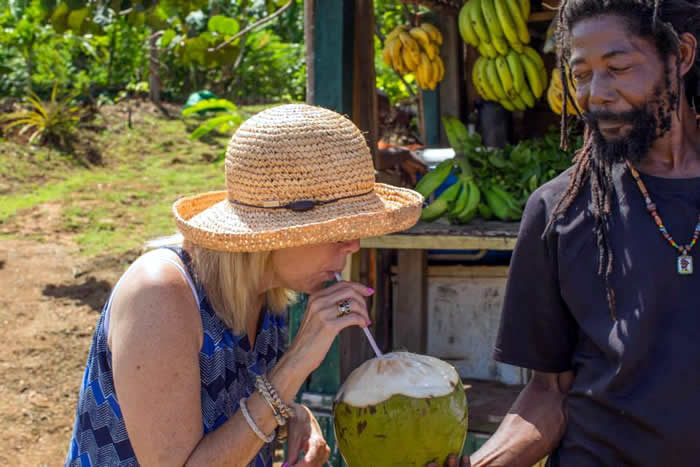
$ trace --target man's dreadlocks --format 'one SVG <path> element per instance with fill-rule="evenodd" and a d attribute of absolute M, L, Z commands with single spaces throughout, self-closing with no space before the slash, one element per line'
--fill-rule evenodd
<path fill-rule="evenodd" d="M 614 14 L 624 18 L 630 30 L 639 36 L 653 39 L 661 58 L 673 55 L 680 61 L 680 35 L 687 32 L 693 34 L 700 42 L 700 0 L 562 0 L 559 10 L 557 34 L 558 65 L 563 83 L 572 76 L 566 76 L 570 56 L 571 30 L 576 23 L 584 19 L 604 15 Z M 613 161 L 594 157 L 594 141 L 591 129 L 587 126 L 584 133 L 584 144 L 573 159 L 574 167 L 568 187 L 554 208 L 545 233 L 550 231 L 558 218 L 565 214 L 578 196 L 583 186 L 589 181 L 599 256 L 599 267 L 598 274 L 604 277 L 607 298 L 611 315 L 615 319 L 615 295 L 610 283 L 610 277 L 613 270 L 613 254 L 610 243 L 609 222 L 613 195 L 615 190 L 613 180 Z M 696 54 L 695 66 L 681 79 L 679 66 L 675 66 L 677 89 L 685 89 L 691 106 L 695 107 L 693 98 L 698 88 L 700 73 L 700 54 Z M 561 145 L 566 148 L 568 132 L 567 101 L 574 98 L 564 85 L 561 127 Z M 671 110 L 680 108 L 671 96 Z M 671 83 L 666 69 L 667 83 Z"/>

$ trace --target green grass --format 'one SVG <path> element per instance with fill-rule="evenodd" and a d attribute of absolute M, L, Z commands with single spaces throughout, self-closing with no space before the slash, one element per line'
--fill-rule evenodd
<path fill-rule="evenodd" d="M 121 121 L 93 137 L 102 155 L 104 166 L 82 167 L 67 155 L 41 148 L 23 147 L 9 141 L 0 141 L 0 188 L 10 186 L 10 191 L 0 195 L 0 225 L 14 225 L 20 231 L 23 222 L 33 222 L 24 213 L 44 203 L 60 203 L 60 230 L 70 233 L 85 255 L 118 253 L 142 246 L 145 241 L 158 236 L 171 234 L 176 230 L 171 211 L 172 203 L 180 197 L 202 192 L 225 189 L 222 157 L 229 135 L 214 135 L 205 142 L 189 140 L 189 133 L 196 125 L 196 121 L 169 120 L 145 114 L 131 131 Z M 248 116 L 265 107 L 243 108 Z"/>

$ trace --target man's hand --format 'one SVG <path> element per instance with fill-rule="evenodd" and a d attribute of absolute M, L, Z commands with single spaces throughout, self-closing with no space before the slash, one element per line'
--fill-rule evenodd
<path fill-rule="evenodd" d="M 454 455 L 450 455 L 445 462 L 445 467 L 471 467 L 470 460 L 468 456 L 463 456 L 458 464 L 458 458 Z M 426 467 L 439 467 L 437 463 L 431 463 Z"/>
<path fill-rule="evenodd" d="M 320 427 L 316 419 L 307 407 L 297 404 L 292 404 L 295 411 L 295 417 L 289 421 L 288 434 L 288 461 L 286 464 L 290 466 L 307 467 L 322 467 L 328 459 L 330 455 L 330 450 L 324 438 Z M 299 454 L 303 452 L 306 454 L 299 460 Z"/>

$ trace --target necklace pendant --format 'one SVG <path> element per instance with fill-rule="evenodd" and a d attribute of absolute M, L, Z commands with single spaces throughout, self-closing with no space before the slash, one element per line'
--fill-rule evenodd
<path fill-rule="evenodd" d="M 693 262 L 693 257 L 687 254 L 683 254 L 678 257 L 677 268 L 679 275 L 691 275 L 694 273 Z"/>

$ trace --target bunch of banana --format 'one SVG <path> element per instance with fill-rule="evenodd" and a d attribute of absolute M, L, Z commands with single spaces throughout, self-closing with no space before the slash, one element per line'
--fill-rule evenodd
<path fill-rule="evenodd" d="M 552 111 L 559 115 L 561 114 L 563 106 L 563 89 L 560 71 L 557 67 L 552 71 L 552 77 L 549 88 L 547 92 L 547 99 Z M 580 113 L 581 109 L 580 106 L 575 97 L 575 88 L 567 71 L 567 81 L 570 97 L 567 101 L 567 114 L 572 115 L 577 115 L 577 109 Z"/>
<path fill-rule="evenodd" d="M 387 35 L 382 53 L 383 61 L 402 75 L 413 72 L 419 86 L 423 89 L 434 89 L 443 78 L 445 70 L 443 61 L 440 57 L 440 46 L 443 40 L 442 34 L 437 27 L 429 23 L 424 23 L 419 26 L 411 28 L 404 25 L 399 25 Z"/>
<path fill-rule="evenodd" d="M 505 56 L 498 56 L 493 59 L 482 56 L 477 59 L 472 69 L 472 80 L 478 92 L 484 99 L 498 102 L 509 111 L 522 110 L 534 107 L 536 100 L 542 96 L 547 85 L 548 75 L 543 60 L 535 50 L 528 46 L 524 46 L 522 54 L 512 50 Z"/>
<path fill-rule="evenodd" d="M 529 44 L 530 36 L 527 24 L 527 20 L 530 14 L 530 0 L 468 0 L 460 10 L 458 18 L 459 30 L 464 41 L 478 49 L 480 54 L 489 58 L 495 58 L 499 55 L 506 56 L 511 48 L 521 54 L 525 45 Z"/>

